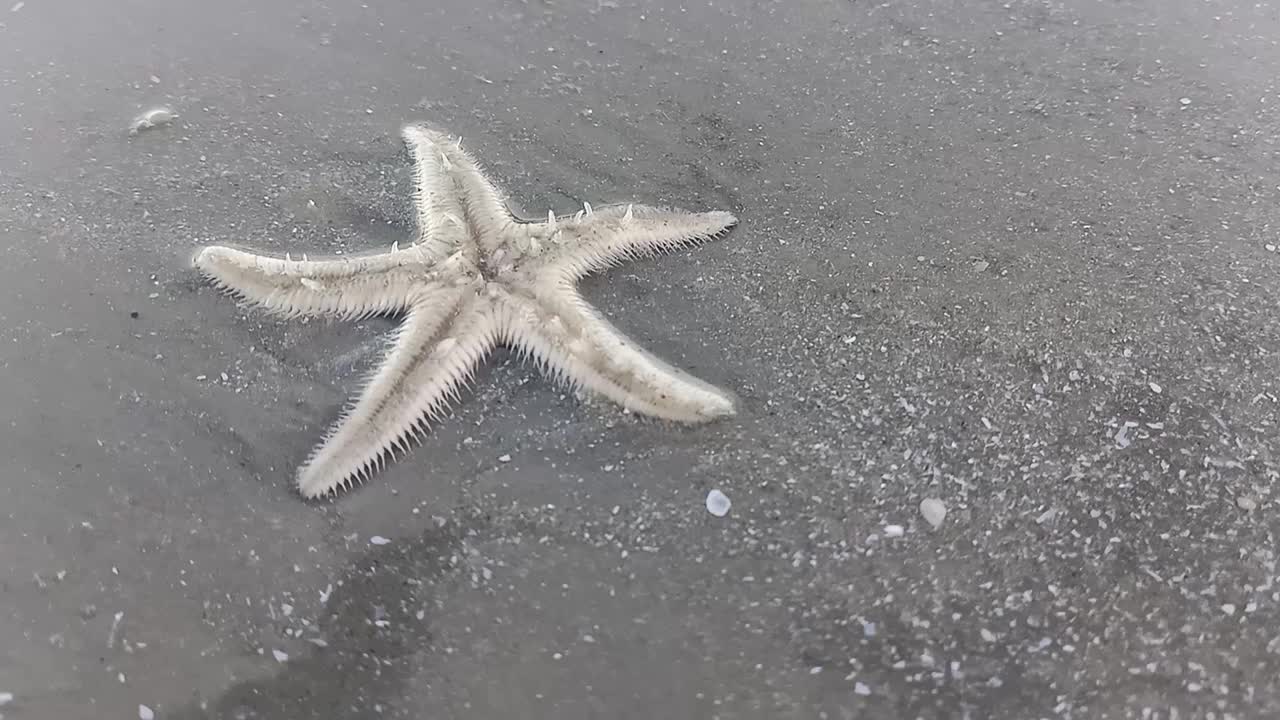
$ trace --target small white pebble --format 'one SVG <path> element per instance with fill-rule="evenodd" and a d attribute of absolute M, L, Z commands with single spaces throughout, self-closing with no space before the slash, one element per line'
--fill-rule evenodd
<path fill-rule="evenodd" d="M 1236 605 L 1229 603 L 1221 605 L 1221 609 L 1226 615 L 1231 616 L 1235 614 L 1236 610 Z"/>
<path fill-rule="evenodd" d="M 1257 508 L 1257 502 L 1249 496 L 1242 496 L 1237 497 L 1236 503 L 1239 508 L 1246 511 L 1251 511 Z"/>
<path fill-rule="evenodd" d="M 1274 244 L 1267 244 L 1263 247 L 1269 252 L 1273 252 L 1273 253 L 1277 251 L 1277 246 Z"/>
<path fill-rule="evenodd" d="M 724 493 L 717 489 L 713 489 L 708 494 L 705 502 L 707 511 L 717 517 L 723 517 L 728 513 L 731 507 L 731 501 Z"/>
<path fill-rule="evenodd" d="M 942 525 L 947 513 L 947 509 L 944 503 L 940 500 L 936 498 L 926 498 L 920 502 L 920 510 L 921 514 L 931 527 L 936 530 Z"/>
<path fill-rule="evenodd" d="M 14 695 L 10 692 L 0 692 L 0 706 L 6 705 L 10 703 L 14 700 Z"/>
<path fill-rule="evenodd" d="M 155 714 L 151 708 L 144 704 L 140 704 L 138 707 L 138 714 L 139 720 L 154 720 Z"/>
<path fill-rule="evenodd" d="M 1157 394 L 1162 394 L 1162 387 L 1158 384 L 1154 382 L 1150 382 L 1149 386 L 1152 391 Z"/>
<path fill-rule="evenodd" d="M 884 536 L 891 538 L 902 537 L 905 532 L 904 526 L 893 524 L 884 526 Z"/>
<path fill-rule="evenodd" d="M 506 463 L 511 462 L 511 456 L 508 454 L 504 454 L 498 458 L 499 462 Z"/>
<path fill-rule="evenodd" d="M 379 535 L 375 535 L 370 538 L 370 543 L 374 545 L 380 546 L 388 544 L 391 542 L 389 539 Z"/>
<path fill-rule="evenodd" d="M 871 693 L 871 689 L 865 684 L 861 682 L 856 682 L 854 689 L 855 694 L 862 696 L 869 696 Z"/>
<path fill-rule="evenodd" d="M 288 661 L 289 657 L 288 654 L 278 649 L 273 649 L 272 654 L 275 660 L 280 663 L 284 663 Z"/>
<path fill-rule="evenodd" d="M 1187 97 L 1182 97 L 1179 101 L 1181 105 L 1186 106 L 1191 104 L 1191 99 Z"/>
<path fill-rule="evenodd" d="M 11 12 L 17 12 L 21 10 L 25 6 L 25 2 L 22 0 L 17 1 L 11 8 Z"/>

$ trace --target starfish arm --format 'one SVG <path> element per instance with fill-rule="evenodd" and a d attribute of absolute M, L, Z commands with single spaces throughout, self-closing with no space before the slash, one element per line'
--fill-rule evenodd
<path fill-rule="evenodd" d="M 524 355 L 534 357 L 544 371 L 556 380 L 574 387 L 581 387 L 609 398 L 632 411 L 683 423 L 699 423 L 734 414 L 736 404 L 733 396 L 676 368 L 647 352 L 602 317 L 569 285 L 561 283 L 532 297 L 508 296 L 503 302 L 501 336 Z"/>
<path fill-rule="evenodd" d="M 413 154 L 418 178 L 417 206 L 420 227 L 449 238 L 459 237 L 458 245 L 472 237 L 471 228 L 483 251 L 491 252 L 497 248 L 500 231 L 515 223 L 501 191 L 485 174 L 476 159 L 447 134 L 422 124 L 407 125 L 402 133 Z M 464 220 L 464 226 L 454 220 Z"/>
<path fill-rule="evenodd" d="M 415 298 L 389 356 L 372 377 L 362 393 L 298 471 L 297 482 L 300 493 L 308 499 L 332 493 L 373 472 L 391 453 L 408 450 L 410 442 L 444 411 L 495 341 L 494 324 L 487 304 L 469 288 L 433 290 Z M 439 308 L 447 306 L 451 311 L 441 314 Z"/>
<path fill-rule="evenodd" d="M 218 286 L 249 302 L 286 316 L 326 316 L 353 318 L 402 311 L 407 305 L 411 288 L 430 278 L 429 262 L 422 252 L 412 249 L 360 256 L 344 256 L 315 260 L 291 260 L 259 255 L 223 246 L 210 246 L 201 249 L 192 260 L 193 265 Z"/>
<path fill-rule="evenodd" d="M 611 267 L 629 259 L 655 255 L 711 240 L 721 235 L 737 223 L 736 217 L 728 212 L 718 211 L 695 213 L 636 205 L 619 205 L 599 209 L 587 214 L 564 219 L 558 233 L 551 235 L 543 263 L 560 268 L 570 279 L 577 279 L 589 273 Z"/>

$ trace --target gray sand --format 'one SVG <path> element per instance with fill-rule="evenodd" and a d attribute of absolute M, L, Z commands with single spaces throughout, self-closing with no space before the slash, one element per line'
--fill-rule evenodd
<path fill-rule="evenodd" d="M 36 0 L 0 10 L 0 421 L 0 690 L 5 720 L 134 719 L 143 704 L 158 718 L 830 718 L 1260 718 L 1280 715 L 1280 580 L 1276 580 L 1279 238 L 1280 16 L 1265 3 L 1199 0 L 666 2 L 448 0 L 435 3 L 81 2 L 76 10 Z M 725 240 L 673 257 L 629 264 L 582 286 L 603 313 L 657 354 L 743 397 L 738 419 L 690 431 L 565 396 L 506 352 L 492 357 L 463 403 L 413 454 L 333 503 L 304 503 L 291 490 L 292 473 L 367 373 L 394 321 L 285 323 L 242 308 L 198 281 L 185 263 L 196 246 L 213 241 L 295 253 L 366 249 L 410 237 L 409 178 L 398 127 L 421 118 L 458 132 L 531 217 L 620 200 L 734 211 L 742 222 Z M 130 137 L 131 118 L 160 104 L 180 117 Z M 923 497 L 941 498 L 949 514 L 936 532 L 918 512 Z M 713 487 L 734 503 L 722 519 L 703 505 Z"/>

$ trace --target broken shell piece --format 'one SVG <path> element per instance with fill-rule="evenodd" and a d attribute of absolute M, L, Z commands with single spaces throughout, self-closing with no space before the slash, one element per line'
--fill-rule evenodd
<path fill-rule="evenodd" d="M 136 117 L 130 124 L 129 135 L 136 135 L 142 131 L 166 125 L 176 120 L 179 116 L 169 108 L 161 106 L 146 111 Z"/>
<path fill-rule="evenodd" d="M 585 202 L 583 203 L 585 215 L 589 216 L 593 214 L 593 209 L 589 202 Z"/>

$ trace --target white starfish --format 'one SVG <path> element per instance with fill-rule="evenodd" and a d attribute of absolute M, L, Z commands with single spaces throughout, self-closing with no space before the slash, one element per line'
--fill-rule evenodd
<path fill-rule="evenodd" d="M 415 163 L 417 234 L 414 244 L 375 254 L 297 260 L 268 257 L 218 245 L 202 248 L 192 263 L 219 286 L 252 303 L 288 316 L 329 316 L 349 319 L 401 312 L 406 316 L 384 363 L 297 473 L 298 490 L 308 499 L 333 492 L 369 475 L 396 451 L 405 452 L 429 422 L 440 417 L 490 349 L 501 341 L 532 357 L 556 380 L 601 394 L 638 413 L 690 424 L 734 414 L 734 397 L 667 364 L 637 346 L 595 311 L 576 291 L 580 277 L 626 260 L 713 239 L 734 225 L 737 218 L 726 212 L 692 213 L 631 205 L 592 209 L 589 204 L 571 218 L 549 214 L 545 223 L 519 220 L 508 211 L 502 192 L 485 176 L 473 158 L 445 134 L 421 125 L 408 125 L 401 132 Z"/>

